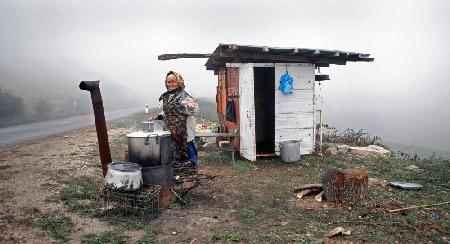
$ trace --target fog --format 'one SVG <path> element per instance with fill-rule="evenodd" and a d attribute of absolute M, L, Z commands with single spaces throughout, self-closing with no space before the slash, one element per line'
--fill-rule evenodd
<path fill-rule="evenodd" d="M 156 106 L 158 97 L 164 90 L 164 75 L 169 70 L 175 70 L 182 74 L 186 81 L 187 89 L 196 97 L 215 97 L 217 77 L 204 67 L 205 59 L 188 59 L 165 61 L 158 61 L 157 56 L 164 53 L 210 53 L 221 43 L 234 43 L 238 44 L 331 49 L 369 53 L 376 59 L 371 63 L 348 63 L 344 66 L 333 66 L 320 70 L 330 76 L 332 80 L 321 82 L 320 93 L 326 123 L 342 128 L 362 128 L 389 141 L 450 151 L 450 142 L 449 79 L 446 73 L 450 52 L 449 42 L 450 2 L 442 0 L 416 1 L 362 1 L 358 0 L 340 1 L 190 1 L 132 1 L 92 0 L 88 1 L 70 0 L 38 1 L 0 0 L 0 28 L 2 32 L 0 42 L 0 85 L 21 94 L 35 87 L 39 93 L 54 92 L 59 90 L 79 92 L 77 86 L 80 80 L 101 79 L 101 86 L 111 83 L 136 99 L 136 104 L 146 103 Z M 113 97 L 105 97 L 105 101 L 122 100 L 117 94 Z"/>

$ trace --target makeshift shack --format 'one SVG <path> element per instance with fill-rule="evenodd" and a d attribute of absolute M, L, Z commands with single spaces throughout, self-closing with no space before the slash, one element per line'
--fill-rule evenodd
<path fill-rule="evenodd" d="M 315 146 L 315 140 L 316 110 L 315 106 L 316 86 L 317 81 L 328 79 L 327 75 L 315 75 L 315 69 L 321 67 L 327 67 L 331 64 L 344 65 L 349 61 L 354 62 L 360 61 L 369 62 L 373 61 L 369 54 L 332 50 L 296 48 L 285 48 L 228 44 L 220 44 L 212 54 L 168 54 L 159 56 L 160 61 L 175 58 L 208 58 L 205 65 L 207 70 L 213 70 L 218 77 L 218 81 L 216 97 L 217 107 L 221 128 L 221 132 L 239 133 L 239 137 L 234 138 L 233 145 L 240 153 L 242 157 L 255 162 L 257 156 L 264 156 L 279 155 L 280 149 L 280 142 L 290 140 L 301 140 L 300 147 L 300 154 L 310 154 L 314 152 Z M 280 80 L 284 74 L 292 81 L 288 90 L 279 90 Z"/>

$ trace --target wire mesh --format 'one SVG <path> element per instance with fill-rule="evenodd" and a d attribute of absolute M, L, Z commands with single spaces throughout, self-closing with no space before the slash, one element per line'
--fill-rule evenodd
<path fill-rule="evenodd" d="M 160 210 L 160 196 L 161 186 L 157 185 L 153 185 L 144 187 L 139 190 L 131 192 L 116 191 L 109 189 L 105 189 L 104 193 L 105 201 L 105 215 L 110 218 L 123 218 L 129 216 L 136 217 L 140 219 L 153 219 L 159 214 Z"/>

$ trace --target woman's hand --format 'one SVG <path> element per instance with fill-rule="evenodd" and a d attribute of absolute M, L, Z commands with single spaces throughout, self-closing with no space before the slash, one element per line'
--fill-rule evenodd
<path fill-rule="evenodd" d="M 193 101 L 189 101 L 187 104 L 187 107 L 190 108 L 194 108 L 198 106 L 197 102 L 194 100 Z"/>
<path fill-rule="evenodd" d="M 149 121 L 156 120 L 158 116 L 156 115 L 150 115 L 148 119 Z"/>

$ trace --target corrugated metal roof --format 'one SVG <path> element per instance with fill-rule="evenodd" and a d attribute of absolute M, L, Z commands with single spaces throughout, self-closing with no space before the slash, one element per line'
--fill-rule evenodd
<path fill-rule="evenodd" d="M 347 61 L 354 62 L 370 62 L 374 61 L 374 58 L 369 58 L 370 54 L 335 50 L 299 48 L 286 48 L 261 46 L 230 44 L 220 44 L 211 55 L 205 65 L 208 70 L 217 70 L 226 66 L 226 63 L 312 63 L 317 65 L 315 66 L 329 66 L 330 64 L 345 65 Z"/>

